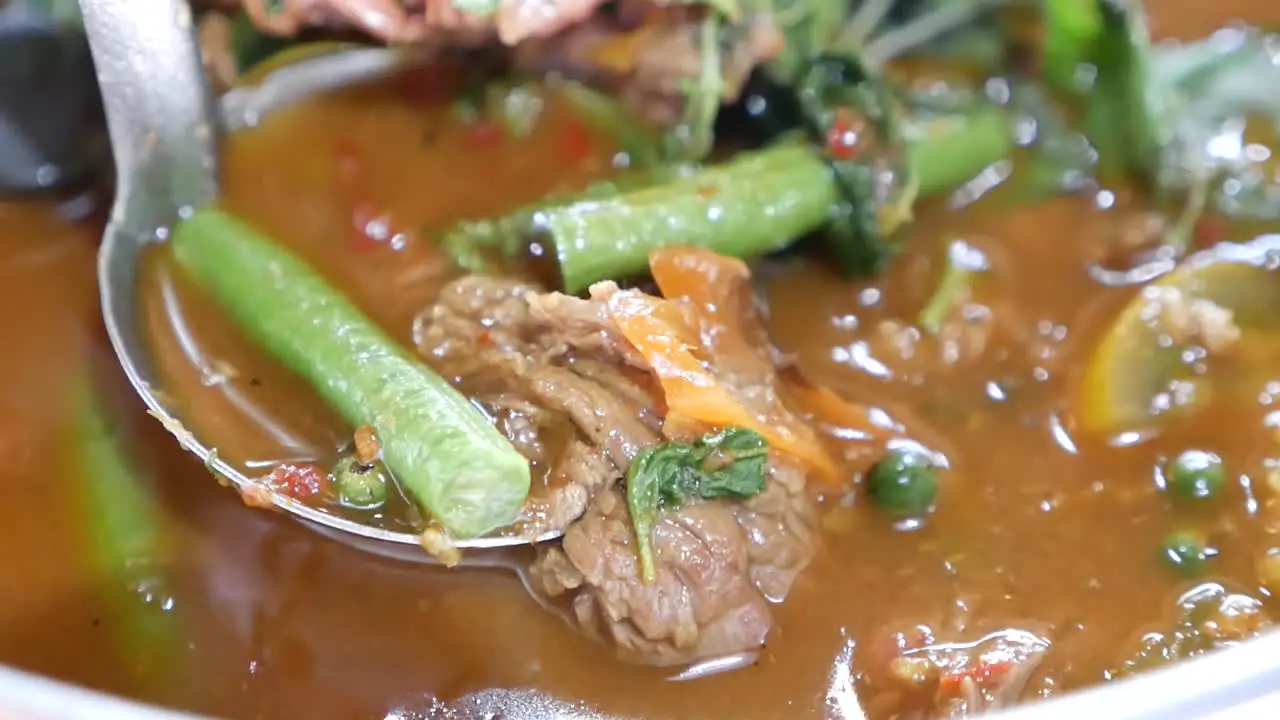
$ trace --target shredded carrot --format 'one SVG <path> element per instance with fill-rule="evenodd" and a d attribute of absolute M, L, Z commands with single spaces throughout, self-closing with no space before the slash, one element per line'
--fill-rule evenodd
<path fill-rule="evenodd" d="M 888 437 L 891 433 L 885 428 L 873 421 L 867 407 L 859 404 L 851 403 L 826 386 L 810 383 L 797 373 L 791 373 L 786 379 L 787 388 L 799 405 L 817 421 L 831 427 L 854 431 L 864 434 L 871 439 Z"/>
<path fill-rule="evenodd" d="M 687 433 L 696 428 L 742 426 L 760 433 L 774 448 L 799 459 L 823 478 L 833 482 L 840 477 L 839 468 L 812 429 L 778 402 L 758 413 L 749 408 L 720 380 L 700 355 L 751 351 L 743 330 L 746 326 L 738 305 L 730 295 L 749 274 L 744 263 L 706 250 L 686 248 L 668 248 L 655 252 L 651 259 L 651 272 L 667 300 L 635 291 L 618 291 L 608 300 L 610 314 L 626 339 L 642 354 L 660 383 L 668 410 L 664 426 L 668 433 Z M 714 337 L 715 353 L 709 353 L 707 337 Z M 688 307 L 672 299 L 681 298 L 690 303 Z"/>

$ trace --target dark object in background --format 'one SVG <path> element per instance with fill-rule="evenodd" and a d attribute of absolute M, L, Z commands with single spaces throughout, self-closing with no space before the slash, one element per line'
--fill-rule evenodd
<path fill-rule="evenodd" d="M 93 179 L 95 174 L 109 159 L 98 92 L 90 54 L 77 18 L 56 14 L 51 3 L 18 1 L 0 4 L 0 193 L 36 193 L 75 190 Z"/>

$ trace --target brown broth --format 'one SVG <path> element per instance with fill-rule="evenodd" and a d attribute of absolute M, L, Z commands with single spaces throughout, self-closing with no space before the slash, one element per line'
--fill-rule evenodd
<path fill-rule="evenodd" d="M 1219 401 L 1150 442 L 1122 450 L 1071 432 L 1070 398 L 1081 364 L 1134 289 L 1103 289 L 1087 280 L 1085 267 L 1102 255 L 1132 208 L 1098 209 L 1091 199 L 1072 197 L 1014 209 L 999 191 L 960 213 L 926 208 L 890 276 L 876 283 L 846 284 L 811 264 L 787 265 L 767 284 L 773 336 L 815 379 L 867 404 L 884 407 L 951 460 L 936 511 L 922 530 L 903 533 L 866 503 L 827 503 L 824 547 L 775 614 L 776 627 L 758 665 L 695 682 L 669 683 L 663 671 L 623 664 L 531 601 L 515 576 L 483 571 L 452 572 L 376 559 L 322 538 L 281 516 L 248 509 L 180 451 L 126 390 L 101 332 L 92 277 L 95 227 L 59 220 L 50 205 L 0 203 L 0 335 L 9 340 L 0 358 L 0 525 L 9 528 L 0 591 L 0 661 L 162 704 L 233 717 L 376 717 L 426 694 L 447 698 L 490 687 L 530 687 L 626 716 L 674 718 L 821 717 L 831 674 L 852 644 L 854 671 L 874 670 L 876 651 L 891 632 L 921 622 L 968 637 L 978 630 L 1013 625 L 1044 632 L 1054 643 L 1028 695 L 1046 695 L 1097 682 L 1133 649 L 1142 632 L 1166 626 L 1176 597 L 1195 583 L 1168 572 L 1157 556 L 1165 533 L 1189 523 L 1211 529 L 1219 552 L 1208 578 L 1261 597 L 1254 568 L 1280 511 L 1262 468 L 1280 449 L 1256 399 Z M 230 143 L 227 204 L 302 254 L 401 340 L 449 271 L 430 241 L 448 220 L 505 210 L 555 188 L 578 186 L 606 169 L 595 164 L 548 173 L 557 122 L 547 122 L 523 149 L 475 149 L 432 109 L 370 91 L 331 98 L 276 116 Z M 142 291 L 162 370 L 202 434 L 240 461 L 310 457 L 330 451 L 350 433 L 300 383 L 252 349 L 160 256 L 152 259 Z M 77 469 L 66 463 L 76 389 L 87 375 L 109 399 L 108 416 L 161 504 L 167 561 L 124 576 L 94 569 Z M 950 366 L 927 361 L 915 375 L 875 343 L 878 322 L 915 316 L 938 274 L 943 238 L 955 236 L 986 250 L 994 268 L 977 292 L 1001 324 L 980 362 Z M 1194 514 L 1174 507 L 1151 481 L 1158 460 L 1189 446 L 1219 452 L 1233 477 L 1222 503 Z M 412 235 L 401 251 L 352 248 L 352 197 L 340 189 L 334 147 L 352 145 L 368 179 L 361 195 Z M 1262 23 L 1250 0 L 1205 5 L 1189 1 L 1154 4 L 1158 32 L 1189 37 L 1240 13 Z M 164 293 L 178 300 L 202 355 L 237 371 L 229 382 L 208 386 L 176 338 Z M 886 381 L 853 367 L 851 349 L 860 341 L 898 376 Z M 129 639 L 141 616 L 169 639 L 142 645 Z M 992 381 L 1009 391 L 1006 401 L 989 398 Z M 875 719 L 892 714 L 865 696 Z"/>

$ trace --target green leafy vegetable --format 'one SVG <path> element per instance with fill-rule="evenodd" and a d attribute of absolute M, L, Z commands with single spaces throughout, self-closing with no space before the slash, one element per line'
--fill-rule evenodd
<path fill-rule="evenodd" d="M 706 435 L 693 443 L 670 442 L 652 445 L 638 453 L 627 472 L 627 502 L 636 536 L 638 553 L 645 582 L 651 582 L 656 578 L 652 546 L 652 529 L 659 511 L 663 506 L 678 507 L 692 500 L 723 498 L 749 498 L 764 491 L 768 448 L 764 438 L 750 429 L 729 428 Z"/>
<path fill-rule="evenodd" d="M 1151 45 L 1138 1 L 1099 0 L 1104 26 L 1093 55 L 1099 79 L 1088 97 L 1087 127 L 1104 169 L 1129 173 L 1162 195 L 1183 194 L 1188 197 L 1180 228 L 1193 224 L 1200 202 L 1237 217 L 1267 220 L 1280 219 L 1280 191 L 1271 175 L 1247 154 L 1244 135 L 1249 121 L 1259 119 L 1269 124 L 1273 137 L 1280 128 L 1280 67 L 1275 60 L 1275 37 L 1254 29 L 1226 28 L 1196 43 Z M 1174 244 L 1184 243 L 1186 237 L 1176 236 Z"/>
<path fill-rule="evenodd" d="M 1146 179 L 1158 175 L 1161 143 L 1170 134 L 1164 120 L 1169 116 L 1165 89 L 1153 80 L 1149 52 L 1149 34 L 1140 8 L 1110 0 L 1098 0 L 1102 18 L 1102 30 L 1097 37 L 1093 57 L 1097 70 L 1097 81 L 1090 93 L 1085 122 L 1090 138 L 1099 152 L 1101 168 L 1107 172 L 1132 172 Z"/>
<path fill-rule="evenodd" d="M 798 98 L 810 133 L 826 152 L 841 199 L 831 225 L 829 246 L 841 272 L 851 276 L 879 272 L 892 253 L 892 236 L 909 216 L 917 194 L 916 180 L 906 162 L 906 141 L 903 134 L 902 107 L 885 82 L 868 74 L 860 64 L 848 58 L 825 55 L 813 60 L 799 85 Z"/>

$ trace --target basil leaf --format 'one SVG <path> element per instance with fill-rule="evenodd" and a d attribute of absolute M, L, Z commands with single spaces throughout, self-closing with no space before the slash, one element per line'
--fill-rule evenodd
<path fill-rule="evenodd" d="M 662 507 L 678 507 L 697 499 L 748 498 L 764 491 L 768 446 L 759 433 L 741 428 L 729 428 L 704 436 L 693 443 L 670 442 L 651 445 L 637 454 L 627 472 L 627 502 L 637 540 L 637 549 L 644 581 L 652 582 L 656 575 L 652 547 L 652 527 Z"/>
<path fill-rule="evenodd" d="M 1088 134 L 1105 166 L 1137 175 L 1159 193 L 1204 193 L 1208 188 L 1215 209 L 1240 218 L 1269 220 L 1280 219 L 1280 187 L 1269 177 L 1273 174 L 1246 153 L 1245 128 L 1248 120 L 1263 120 L 1280 131 L 1280 60 L 1276 57 L 1276 36 L 1254 29 L 1229 27 L 1194 43 L 1151 45 L 1144 25 L 1139 1 L 1099 0 L 1105 25 L 1094 53 L 1098 76 L 1087 111 Z"/>

